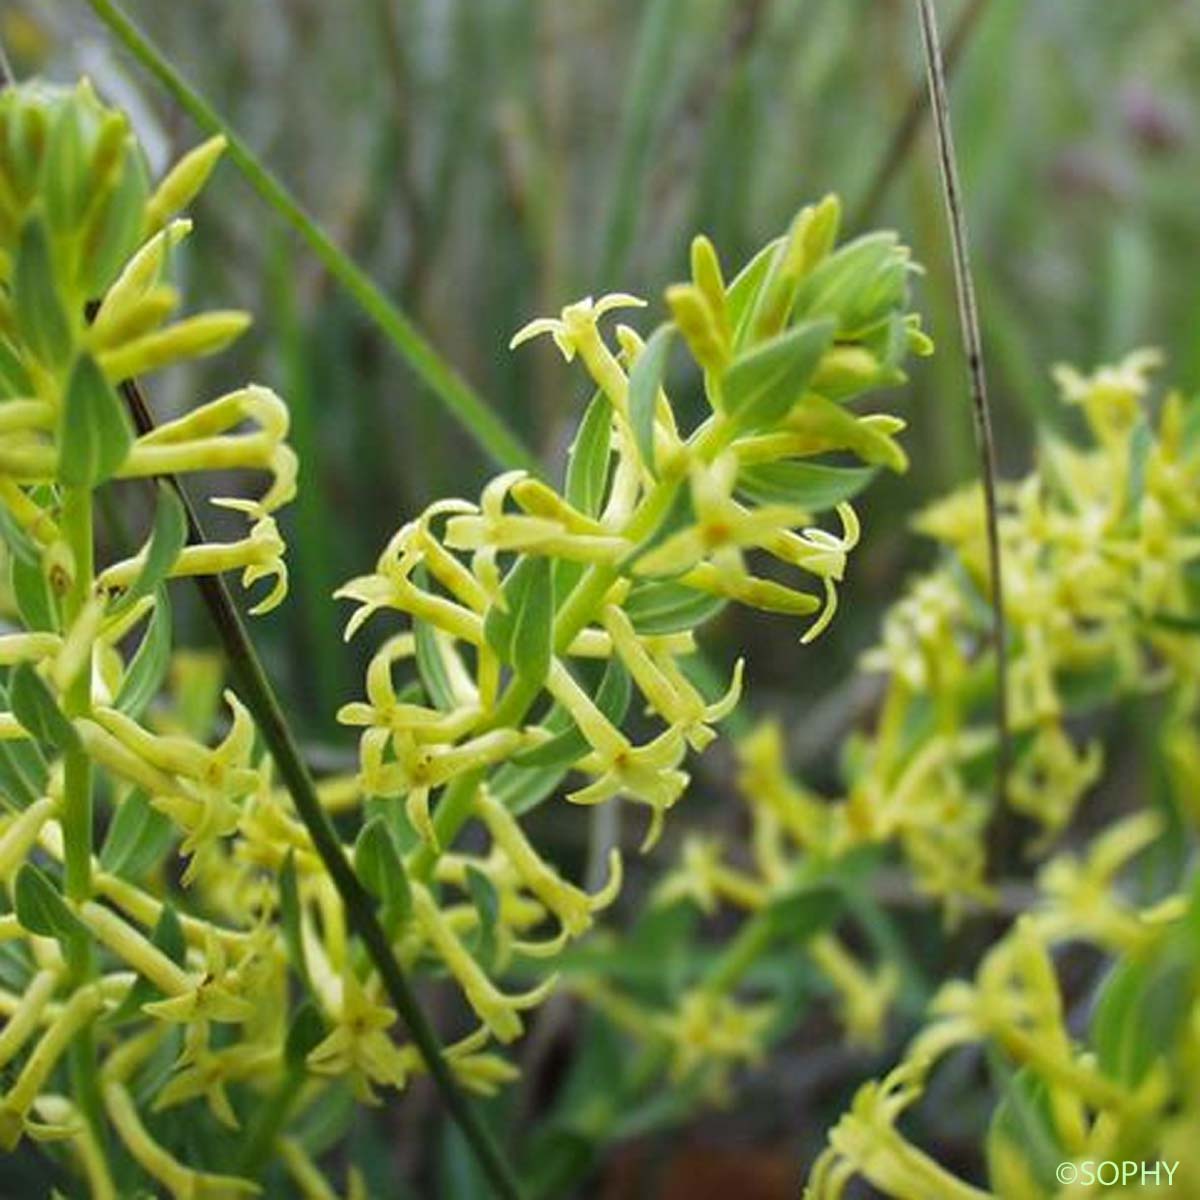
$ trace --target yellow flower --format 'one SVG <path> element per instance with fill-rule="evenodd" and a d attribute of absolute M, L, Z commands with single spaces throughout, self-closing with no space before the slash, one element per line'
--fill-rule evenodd
<path fill-rule="evenodd" d="M 608 906 L 619 892 L 622 878 L 620 851 L 615 848 L 611 851 L 609 881 L 594 896 L 566 882 L 536 851 L 509 810 L 490 795 L 486 787 L 481 787 L 475 799 L 475 811 L 522 882 L 560 922 L 565 932 L 576 937 L 590 928 L 592 914 Z"/>
<path fill-rule="evenodd" d="M 457 981 L 471 1007 L 492 1035 L 502 1042 L 512 1041 L 522 1032 L 523 1026 L 519 1012 L 541 1004 L 555 986 L 556 979 L 553 975 L 528 992 L 514 995 L 505 994 L 497 988 L 459 940 L 427 888 L 415 882 L 412 887 L 414 913 L 418 927 L 430 946 Z"/>
<path fill-rule="evenodd" d="M 255 1015 L 255 1006 L 249 998 L 250 971 L 256 958 L 262 951 L 259 945 L 251 943 L 243 951 L 236 967 L 229 967 L 224 942 L 207 926 L 205 930 L 204 971 L 191 977 L 189 990 L 163 1000 L 150 1002 L 143 1006 L 144 1011 L 163 1020 L 185 1024 L 207 1020 L 229 1023 L 243 1023 Z"/>
<path fill-rule="evenodd" d="M 549 334 L 566 361 L 570 362 L 581 347 L 586 346 L 595 332 L 596 324 L 603 315 L 615 310 L 644 307 L 645 301 L 626 293 L 612 293 L 594 301 L 590 296 L 563 308 L 558 318 L 536 318 L 525 325 L 510 339 L 509 348 L 513 349 L 536 337 Z"/>
<path fill-rule="evenodd" d="M 694 461 L 690 470 L 691 496 L 696 523 L 671 536 L 639 559 L 636 568 L 639 574 L 652 576 L 681 574 L 703 561 L 709 561 L 724 577 L 739 578 L 746 573 L 741 549 L 764 548 L 775 542 L 781 529 L 788 529 L 809 519 L 809 513 L 798 507 L 778 505 L 747 509 L 733 499 L 739 465 L 737 456 L 727 451 L 710 464 Z"/>
<path fill-rule="evenodd" d="M 388 1085 L 400 1089 L 404 1087 L 410 1068 L 408 1058 L 386 1033 L 398 1019 L 392 1009 L 374 1001 L 352 971 L 342 974 L 340 1004 L 333 1031 L 308 1054 L 308 1066 L 317 1074 L 330 1075 L 350 1074 L 355 1096 L 364 1103 L 377 1103 L 372 1084 Z"/>
<path fill-rule="evenodd" d="M 737 660 L 731 683 L 724 696 L 708 705 L 681 671 L 670 653 L 654 653 L 636 632 L 632 622 L 620 606 L 608 605 L 602 613 L 602 622 L 612 641 L 613 648 L 622 660 L 650 705 L 668 724 L 680 727 L 692 748 L 701 752 L 717 735 L 708 725 L 721 721 L 731 713 L 740 699 L 744 659 Z"/>
<path fill-rule="evenodd" d="M 764 1050 L 763 1040 L 775 1014 L 771 1005 L 742 1005 L 730 996 L 712 992 L 701 988 L 685 993 L 673 1014 L 659 1016 L 655 1026 L 671 1043 L 673 1050 L 671 1074 L 678 1081 L 699 1068 L 714 1067 L 717 1073 L 715 1086 L 719 1089 L 728 1070 L 735 1065 L 760 1061 Z"/>
<path fill-rule="evenodd" d="M 841 1118 L 829 1135 L 829 1148 L 817 1159 L 804 1191 L 805 1200 L 839 1200 L 849 1179 L 858 1173 L 884 1195 L 913 1199 L 937 1196 L 938 1200 L 991 1200 L 991 1195 L 963 1182 L 909 1142 L 896 1127 L 899 1116 L 920 1097 L 928 1065 L 923 1061 L 909 1058 L 881 1081 L 867 1082 L 857 1091 L 850 1111 Z"/>
<path fill-rule="evenodd" d="M 204 1026 L 188 1026 L 189 1044 L 176 1063 L 177 1071 L 158 1093 L 153 1103 L 154 1111 L 161 1111 L 200 1097 L 205 1099 L 214 1116 L 229 1129 L 238 1129 L 239 1124 L 226 1090 L 227 1084 L 252 1077 L 278 1060 L 277 1052 L 264 1050 L 251 1044 L 234 1045 L 213 1051 L 207 1046 L 207 1037 L 199 1038 L 191 1036 L 196 1029 L 204 1030 Z"/>
<path fill-rule="evenodd" d="M 585 562 L 617 562 L 631 548 L 624 539 L 609 535 L 602 525 L 571 514 L 564 502 L 552 516 L 505 512 L 504 505 L 509 493 L 527 479 L 527 472 L 517 470 L 498 475 L 483 490 L 478 515 L 456 515 L 446 523 L 445 546 L 458 550 L 520 551 Z M 532 495 L 539 496 L 545 509 L 545 493 L 534 491 Z"/>

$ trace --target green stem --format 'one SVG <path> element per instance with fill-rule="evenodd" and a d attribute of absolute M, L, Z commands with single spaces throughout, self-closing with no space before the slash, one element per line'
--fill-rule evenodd
<path fill-rule="evenodd" d="M 92 895 L 91 863 L 93 847 L 92 764 L 87 754 L 81 750 L 65 753 L 61 821 L 63 835 L 66 896 L 80 904 Z M 70 628 L 90 598 L 94 583 L 93 494 L 89 486 L 68 486 L 63 489 L 61 529 L 72 555 L 73 576 L 64 602 L 65 627 Z M 91 1128 L 102 1154 L 107 1142 L 99 1084 L 94 1019 L 87 1022 L 73 1038 L 67 1054 L 73 1092 L 80 1109 Z M 63 695 L 65 715 L 74 718 L 91 714 L 92 665 L 90 656 Z M 95 959 L 90 947 L 84 959 L 75 968 L 73 982 L 77 987 L 95 975 Z"/>
<path fill-rule="evenodd" d="M 256 192 L 300 235 L 333 276 L 338 280 L 390 341 L 448 411 L 499 465 L 537 470 L 536 456 L 458 373 L 441 356 L 400 308 L 389 300 L 375 282 L 337 246 L 217 111 L 191 86 L 141 30 L 112 0 L 88 0 L 90 7 L 115 36 L 164 87 L 204 131 L 226 137 L 230 157 Z"/>
<path fill-rule="evenodd" d="M 68 897 L 79 903 L 91 895 L 92 816 L 92 775 L 90 758 L 81 749 L 64 755 L 64 794 L 62 814 L 65 866 L 65 884 Z M 88 487 L 69 487 L 63 490 L 62 530 L 73 557 L 73 578 L 65 599 L 65 624 L 69 628 L 84 607 L 91 592 L 94 575 L 92 493 Z M 64 697 L 64 708 L 67 716 L 74 718 L 88 715 L 91 707 L 91 661 L 69 685 Z"/>
<path fill-rule="evenodd" d="M 458 1124 L 497 1196 L 507 1200 L 520 1200 L 521 1188 L 496 1141 L 460 1088 L 435 1033 L 424 1012 L 376 914 L 374 902 L 346 858 L 340 838 L 319 799 L 316 788 L 270 682 L 222 576 L 196 576 L 196 585 L 224 650 L 235 689 L 251 713 L 317 853 L 341 899 L 351 925 L 364 944 L 389 996 L 454 1120 Z M 137 384 L 127 380 L 121 387 L 139 433 L 145 434 L 155 427 Z M 187 516 L 189 541 L 194 544 L 208 540 L 186 492 L 175 476 L 166 479 L 178 495 Z"/>

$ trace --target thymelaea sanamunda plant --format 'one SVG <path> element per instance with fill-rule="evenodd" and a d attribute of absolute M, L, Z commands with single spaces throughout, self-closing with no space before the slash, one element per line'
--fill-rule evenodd
<path fill-rule="evenodd" d="M 479 907 L 442 909 L 433 885 L 477 888 L 480 873 L 499 895 L 498 913 L 513 934 L 553 916 L 559 931 L 548 943 L 520 943 L 523 953 L 552 956 L 617 893 L 621 861 L 614 851 L 609 885 L 590 897 L 545 862 L 523 834 L 517 817 L 567 783 L 566 799 L 585 806 L 624 797 L 651 810 L 643 848 L 651 847 L 689 779 L 681 766 L 688 747 L 702 751 L 741 692 L 740 664 L 723 698 L 707 701 L 685 671 L 695 628 L 729 601 L 813 619 L 805 639 L 826 625 L 859 524 L 845 496 L 864 482 L 863 471 L 802 461 L 835 450 L 901 470 L 906 462 L 893 436 L 901 422 L 887 414 L 856 416 L 843 402 L 896 378 L 909 345 L 928 346 L 904 303 L 910 264 L 892 235 L 877 235 L 835 250 L 838 204 L 832 198 L 802 211 L 785 237 L 771 244 L 728 286 L 708 240 L 693 243 L 692 280 L 666 292 L 673 319 L 644 341 L 620 324 L 609 342 L 600 323 L 610 311 L 643 303 L 625 294 L 580 301 L 519 331 L 513 343 L 548 334 L 569 361 L 578 357 L 597 388 L 573 446 L 562 493 L 520 471 L 504 472 L 485 487 L 478 502 L 439 500 L 395 535 L 372 574 L 350 582 L 340 594 L 358 603 L 347 634 L 381 609 L 401 613 L 407 624 L 383 642 L 368 671 L 366 700 L 343 707 L 341 720 L 362 728 L 360 790 L 387 807 L 405 845 L 415 923 L 460 983 L 469 1002 L 492 1035 L 507 1041 L 522 1029 L 518 1010 L 540 1001 L 546 988 L 508 998 L 489 985 L 458 935 L 479 920 Z M 689 434 L 681 433 L 663 385 L 668 349 L 679 335 L 702 374 L 711 414 Z M 493 850 L 480 862 L 467 864 L 451 844 L 472 817 L 487 830 Z M 817 594 L 751 571 L 754 553 L 813 576 Z M 622 727 L 635 688 L 659 730 L 638 743 Z M 841 536 L 810 525 L 812 501 L 838 509 Z M 397 682 L 396 666 L 410 663 L 407 682 Z M 522 892 L 538 902 L 522 910 Z"/>
<path fill-rule="evenodd" d="M 294 494 L 297 461 L 286 443 L 287 409 L 267 388 L 248 386 L 136 436 L 116 390 L 123 381 L 223 347 L 246 327 L 242 313 L 171 318 L 180 302 L 169 268 L 191 226 L 180 216 L 219 157 L 219 140 L 191 152 L 153 189 L 125 117 L 99 103 L 87 85 L 64 91 L 29 83 L 0 97 L 0 521 L 10 582 L 0 660 L 8 670 L 0 729 L 0 870 L 13 904 L 2 920 L 9 958 L 0 1058 L 11 1074 L 0 1100 L 0 1132 L 10 1146 L 26 1135 L 65 1141 L 96 1195 L 116 1195 L 147 1176 L 174 1196 L 249 1194 L 271 1155 L 303 1190 L 319 1176 L 294 1122 L 340 1089 L 369 1102 L 379 1087 L 400 1088 L 424 1064 L 412 1045 L 395 1042 L 379 979 L 354 946 L 342 900 L 256 741 L 251 714 L 228 694 L 229 723 L 215 745 L 191 695 L 208 676 L 173 651 L 167 579 L 241 570 L 245 585 L 274 580 L 259 610 L 282 600 L 287 580 L 273 512 Z M 406 966 L 450 972 L 479 1023 L 446 1051 L 463 1086 L 490 1092 L 513 1075 L 488 1042 L 512 1040 L 553 979 L 515 996 L 497 982 L 513 961 L 555 957 L 620 887 L 619 859 L 598 897 L 566 881 L 527 838 L 518 817 L 568 780 L 568 798 L 587 805 L 624 795 L 651 808 L 648 845 L 686 786 L 685 749 L 703 750 L 740 692 L 740 667 L 723 699 L 709 701 L 685 673 L 694 630 L 729 601 L 810 619 L 809 638 L 829 621 L 858 524 L 848 500 L 871 472 L 807 459 L 844 451 L 871 466 L 905 467 L 895 416 L 855 414 L 846 402 L 898 379 L 905 354 L 928 346 L 906 304 L 911 263 L 893 235 L 873 235 L 837 249 L 838 203 L 812 205 L 728 285 L 710 243 L 696 240 L 691 281 L 667 292 L 672 319 L 646 342 L 623 326 L 610 346 L 599 321 L 627 296 L 575 303 L 514 339 L 545 332 L 589 370 L 598 390 L 581 421 L 562 492 L 518 472 L 499 476 L 475 503 L 443 500 L 401 529 L 372 573 L 343 589 L 359 605 L 350 630 L 381 609 L 407 618 L 372 659 L 364 700 L 345 707 L 342 720 L 363 729 L 360 771 L 322 783 L 322 803 L 356 832 L 353 856 Z M 262 498 L 222 501 L 250 519 L 248 535 L 230 543 L 185 544 L 185 520 L 169 489 L 158 487 L 145 545 L 101 562 L 95 494 L 119 481 L 237 469 L 269 477 Z M 711 415 L 685 436 L 663 389 L 668 349 L 677 334 L 702 372 Z M 154 1114 L 184 1106 L 240 1137 L 238 1154 L 191 1162 Z M 625 730 L 634 688 L 662 728 L 642 742 Z M 760 555 L 811 577 L 815 592 L 752 571 Z M 488 853 L 459 851 L 453 842 L 468 819 L 486 829 Z M 836 506 L 841 534 L 821 530 L 814 515 Z M 269 1100 L 249 1123 L 249 1095 Z"/>
<path fill-rule="evenodd" d="M 1200 555 L 1200 426 L 1197 403 L 1170 392 L 1154 412 L 1148 383 L 1157 355 L 1141 352 L 1088 376 L 1066 367 L 1055 370 L 1063 401 L 1082 410 L 1091 444 L 1046 440 L 1037 471 L 1000 489 L 1002 540 L 1011 587 L 1006 596 L 1015 744 L 1009 803 L 1041 828 L 1030 849 L 1040 859 L 1059 839 L 1104 768 L 1100 741 L 1079 745 L 1078 716 L 1123 695 L 1160 707 L 1168 809 L 1153 804 L 1108 823 L 1081 849 L 1060 849 L 1041 863 L 1029 910 L 988 951 L 973 983 L 948 982 L 932 1000 L 930 1027 L 916 1035 L 899 1066 L 881 1082 L 865 1084 L 812 1173 L 813 1200 L 834 1200 L 856 1174 L 890 1197 L 1056 1197 L 1055 1166 L 1076 1159 L 1132 1159 L 1181 1164 L 1176 1186 L 1190 1186 L 1185 1131 L 1196 1116 L 1187 1073 L 1196 1053 L 1197 952 L 1194 889 L 1185 870 L 1160 890 L 1141 895 L 1128 865 L 1169 830 L 1188 847 L 1195 847 L 1200 667 L 1194 563 Z M 987 660 L 987 554 L 983 502 L 977 486 L 936 502 L 915 523 L 946 546 L 944 561 L 918 579 L 884 617 L 882 641 L 865 656 L 866 669 L 888 673 L 874 734 L 856 735 L 844 753 L 847 792 L 833 801 L 789 775 L 780 723 L 764 723 L 740 740 L 741 791 L 751 822 L 749 863 L 711 837 L 689 832 L 678 863 L 658 887 L 657 903 L 746 913 L 735 943 L 806 881 L 836 881 L 860 855 L 895 848 L 919 891 L 942 903 L 950 919 L 999 907 L 1000 898 L 982 874 L 995 738 L 988 699 L 994 673 Z M 651 1002 L 619 985 L 619 953 L 575 965 L 567 980 L 627 1035 L 655 1049 L 663 1071 L 689 1077 L 702 1093 L 722 1095 L 734 1066 L 761 1060 L 795 1025 L 796 1011 L 775 995 L 747 997 L 740 977 L 688 976 L 668 1003 Z M 904 1138 L 896 1120 L 920 1099 L 935 1064 L 959 1045 L 990 1044 L 1010 1073 L 987 1138 L 991 1193 L 958 1179 Z M 805 947 L 851 1040 L 879 1045 L 900 983 L 895 962 L 865 967 L 834 932 L 817 928 Z M 1086 1038 L 1069 1027 L 1053 955 L 1082 942 L 1110 963 Z M 775 948 L 760 938 L 758 959 Z"/>

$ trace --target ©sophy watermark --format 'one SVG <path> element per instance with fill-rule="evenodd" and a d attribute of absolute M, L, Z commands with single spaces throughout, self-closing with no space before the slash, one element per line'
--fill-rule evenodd
<path fill-rule="evenodd" d="M 1056 1169 L 1056 1178 L 1060 1184 L 1067 1185 L 1078 1183 L 1084 1186 L 1099 1184 L 1106 1186 L 1135 1184 L 1172 1187 L 1174 1175 L 1179 1163 L 1160 1161 L 1150 1163 L 1132 1160 L 1084 1160 L 1079 1162 L 1063 1161 Z"/>

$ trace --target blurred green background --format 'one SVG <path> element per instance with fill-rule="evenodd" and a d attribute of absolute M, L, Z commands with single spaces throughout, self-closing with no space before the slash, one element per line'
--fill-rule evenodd
<path fill-rule="evenodd" d="M 643 327 L 656 323 L 664 285 L 683 276 L 692 233 L 708 232 L 731 268 L 784 227 L 799 204 L 832 190 L 844 197 L 849 221 L 897 227 L 927 270 L 917 300 L 941 349 L 893 405 L 909 418 L 910 476 L 880 481 L 862 500 L 868 546 L 856 558 L 838 622 L 818 644 L 800 651 L 785 623 L 750 616 L 748 628 L 722 628 L 719 640 L 749 646 L 757 696 L 803 707 L 846 677 L 922 547 L 906 536 L 906 521 L 922 500 L 972 476 L 975 462 L 935 163 L 925 127 L 870 213 L 863 209 L 921 77 L 914 13 L 905 0 L 285 0 L 167 4 L 136 0 L 127 8 L 324 224 L 508 421 L 550 461 L 561 460 L 585 387 L 547 343 L 510 355 L 506 341 L 529 317 L 615 286 L 654 300 Z M 1181 384 L 1200 384 L 1200 226 L 1193 184 L 1200 171 L 1200 7 L 1183 0 L 1134 5 L 1081 0 L 969 0 L 941 5 L 946 40 L 963 19 L 971 26 L 953 81 L 953 103 L 1003 463 L 1011 472 L 1025 469 L 1038 421 L 1059 421 L 1046 372 L 1058 360 L 1090 365 L 1146 342 L 1163 347 Z M 160 385 L 160 406 L 169 407 L 171 389 L 219 389 L 248 374 L 279 389 L 291 404 L 303 463 L 302 497 L 291 513 L 293 597 L 259 632 L 312 737 L 338 739 L 330 714 L 357 688 L 358 661 L 338 649 L 335 585 L 367 567 L 400 521 L 440 494 L 473 494 L 491 467 L 303 248 L 227 164 L 196 212 L 198 228 L 184 267 L 193 305 L 240 303 L 257 313 L 255 332 L 215 378 L 198 369 Z M 82 71 L 132 112 L 158 166 L 199 134 L 74 1 L 6 0 L 3 33 L 17 69 L 66 79 Z"/>
<path fill-rule="evenodd" d="M 871 691 L 851 674 L 905 576 L 931 553 L 906 528 L 921 502 L 973 476 L 976 467 L 936 165 L 925 126 L 879 192 L 880 175 L 905 114 L 924 88 L 911 0 L 205 0 L 187 4 L 131 0 L 126 7 L 317 217 L 485 397 L 548 462 L 560 464 L 586 389 L 547 342 L 510 355 L 506 341 L 527 320 L 586 294 L 619 287 L 651 298 L 644 331 L 659 320 L 663 286 L 683 276 L 692 233 L 712 235 L 730 273 L 810 199 L 839 191 L 851 226 L 894 226 L 926 267 L 917 301 L 940 348 L 889 406 L 909 418 L 910 475 L 878 480 L 859 505 L 865 532 L 832 630 L 807 648 L 787 622 L 750 614 L 725 617 L 710 645 L 717 662 L 747 652 L 753 706 L 783 712 L 798 755 L 818 778 L 831 772 L 828 746 L 869 709 Z M 965 30 L 951 91 L 1002 465 L 1010 475 L 1027 469 L 1040 427 L 1062 424 L 1047 374 L 1056 361 L 1092 365 L 1147 342 L 1167 351 L 1172 379 L 1200 387 L 1200 9 L 1194 0 L 961 0 L 940 5 L 945 34 Z M 303 466 L 301 497 L 288 515 L 293 592 L 284 607 L 256 626 L 262 648 L 318 763 L 345 761 L 353 741 L 332 722 L 338 705 L 360 693 L 363 647 L 345 653 L 334 587 L 371 565 L 391 531 L 441 494 L 475 494 L 493 467 L 416 381 L 406 365 L 228 164 L 196 210 L 197 232 L 181 268 L 193 307 L 243 305 L 257 314 L 255 330 L 216 373 L 201 367 L 163 377 L 154 402 L 162 413 L 183 393 L 222 391 L 248 376 L 271 384 L 290 401 Z M 4 0 L 0 31 L 18 74 L 90 75 L 103 94 L 132 111 L 156 168 L 200 138 L 195 128 L 98 28 L 82 0 Z M 550 834 L 582 842 L 587 827 L 573 820 Z M 202 619 L 192 613 L 193 641 L 208 637 Z"/>

